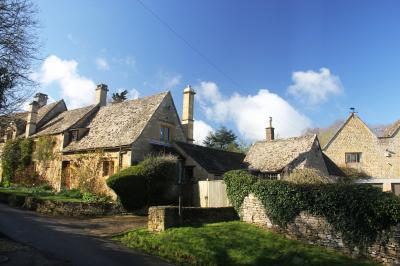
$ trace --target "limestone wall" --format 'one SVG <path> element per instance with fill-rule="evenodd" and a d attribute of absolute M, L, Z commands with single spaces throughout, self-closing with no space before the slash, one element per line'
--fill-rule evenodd
<path fill-rule="evenodd" d="M 132 144 L 132 163 L 138 162 L 144 159 L 152 150 L 151 143 L 162 143 L 160 140 L 160 126 L 166 126 L 170 128 L 171 142 L 176 141 L 186 141 L 186 138 L 182 129 L 178 115 L 171 95 L 167 95 L 147 125 L 143 130 L 141 134 L 136 141 Z"/>
<path fill-rule="evenodd" d="M 286 228 L 281 228 L 271 222 L 266 213 L 261 201 L 252 194 L 251 194 L 245 198 L 240 212 L 240 216 L 242 221 L 258 225 L 262 227 L 279 231 L 292 238 L 325 247 L 333 248 L 352 255 L 365 255 L 379 262 L 390 265 L 400 263 L 400 225 L 393 228 L 389 242 L 379 241 L 367 249 L 366 254 L 360 254 L 360 251 L 356 249 L 351 249 L 344 244 L 340 233 L 334 231 L 331 225 L 322 217 L 317 217 L 305 212 L 300 213 L 293 223 L 289 224 Z"/>
<path fill-rule="evenodd" d="M 374 178 L 400 178 L 400 136 L 395 136 L 394 138 L 378 139 L 372 131 L 355 115 L 349 119 L 343 128 L 333 141 L 328 146 L 324 148 L 324 152 L 340 167 L 349 167 L 357 169 Z M 361 162 L 346 164 L 345 157 L 345 153 L 360 152 L 362 153 Z M 386 153 L 388 149 L 390 154 Z"/>

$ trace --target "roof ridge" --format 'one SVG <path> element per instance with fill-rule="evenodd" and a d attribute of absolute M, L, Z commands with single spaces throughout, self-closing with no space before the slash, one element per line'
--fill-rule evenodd
<path fill-rule="evenodd" d="M 180 143 L 188 145 L 195 146 L 206 149 L 214 150 L 220 152 L 230 153 L 237 154 L 245 154 L 241 152 L 240 152 L 229 151 L 223 150 L 216 148 L 203 146 L 198 144 L 184 142 L 182 141 L 174 141 L 179 144 Z"/>

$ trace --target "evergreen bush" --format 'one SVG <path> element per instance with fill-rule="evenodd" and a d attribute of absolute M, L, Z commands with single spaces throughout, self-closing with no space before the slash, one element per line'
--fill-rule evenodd
<path fill-rule="evenodd" d="M 177 198 L 168 194 L 168 192 L 177 180 L 177 159 L 173 156 L 153 156 L 145 159 L 137 165 L 124 169 L 108 178 L 106 182 L 109 187 L 117 194 L 123 206 L 128 210 L 132 210 L 151 205 L 168 204 L 172 204 Z"/>

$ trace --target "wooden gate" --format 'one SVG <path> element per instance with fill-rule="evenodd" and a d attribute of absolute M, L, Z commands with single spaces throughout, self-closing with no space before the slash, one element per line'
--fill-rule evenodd
<path fill-rule="evenodd" d="M 228 199 L 226 192 L 226 185 L 223 180 L 215 180 L 211 181 L 199 181 L 197 185 L 198 187 L 198 192 L 200 207 L 224 207 L 231 206 Z"/>

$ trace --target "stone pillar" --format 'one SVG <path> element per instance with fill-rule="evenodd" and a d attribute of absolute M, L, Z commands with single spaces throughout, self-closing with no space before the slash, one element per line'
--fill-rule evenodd
<path fill-rule="evenodd" d="M 38 111 L 39 107 L 39 105 L 37 101 L 33 101 L 33 102 L 29 104 L 29 109 L 28 114 L 26 127 L 25 136 L 27 138 L 36 132 L 37 118 Z"/>
<path fill-rule="evenodd" d="M 269 117 L 269 127 L 266 128 L 266 139 L 267 141 L 271 141 L 275 139 L 274 134 L 274 128 L 272 126 L 272 117 Z"/>
<path fill-rule="evenodd" d="M 96 88 L 96 104 L 99 104 L 100 107 L 105 106 L 106 106 L 107 102 L 107 98 L 108 86 L 104 84 L 98 84 Z"/>
<path fill-rule="evenodd" d="M 188 143 L 193 143 L 194 139 L 193 138 L 193 134 L 194 120 L 193 116 L 194 110 L 194 95 L 196 94 L 194 90 L 192 89 L 190 85 L 189 85 L 184 89 L 183 96 L 183 107 L 182 120 L 182 124 L 187 140 Z"/>

